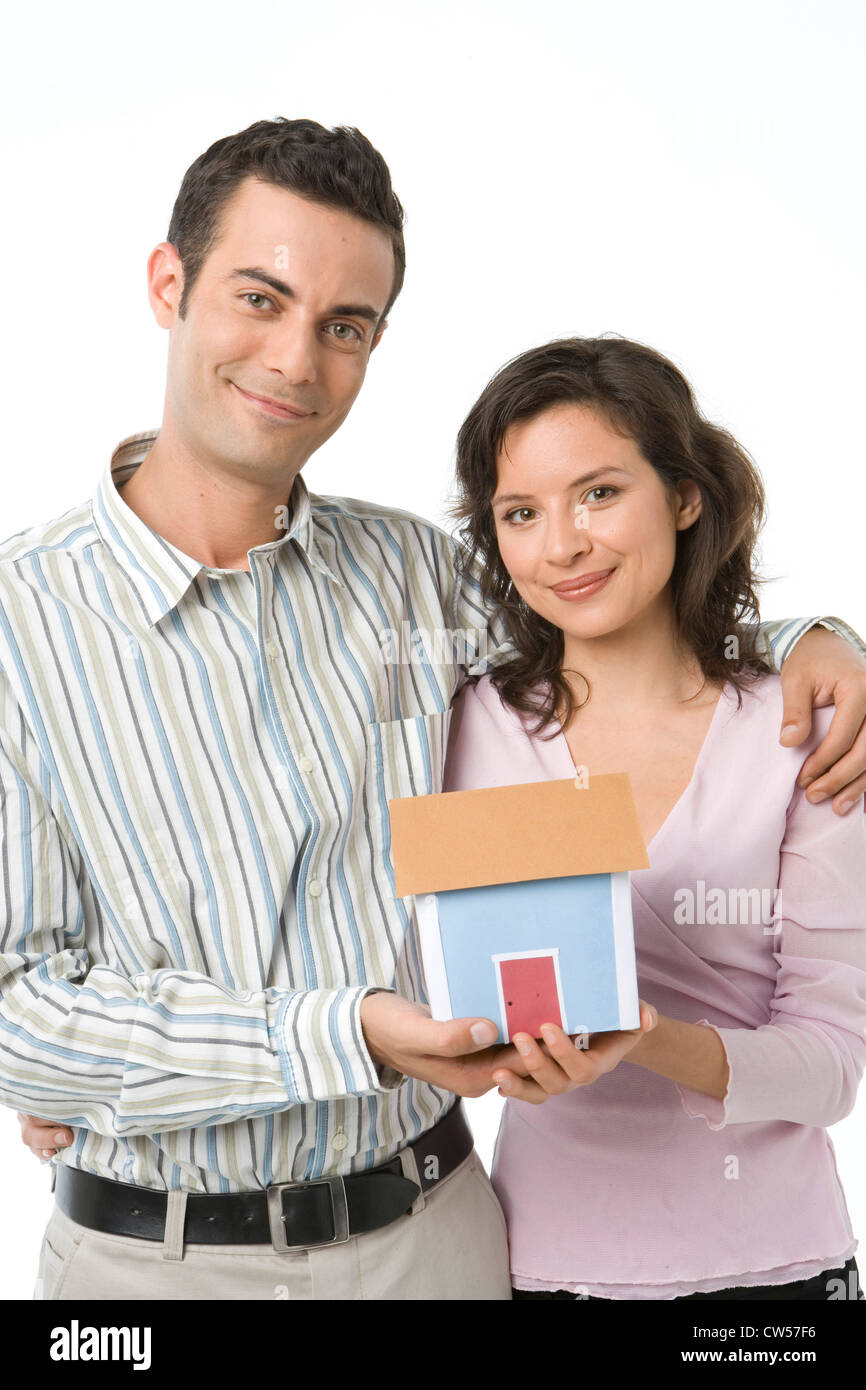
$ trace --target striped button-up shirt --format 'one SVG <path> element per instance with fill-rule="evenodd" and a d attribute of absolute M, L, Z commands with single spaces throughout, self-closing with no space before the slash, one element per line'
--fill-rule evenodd
<path fill-rule="evenodd" d="M 384 1161 L 439 1119 L 453 1099 L 446 1090 L 374 1066 L 360 1026 L 360 1002 L 373 987 L 425 1000 L 412 905 L 394 897 L 387 799 L 441 790 L 450 702 L 470 671 L 492 657 L 504 633 L 483 609 L 475 576 L 459 572 L 454 539 L 412 515 L 353 500 L 312 496 L 296 478 L 285 535 L 249 551 L 250 571 L 209 569 L 151 531 L 123 500 L 121 489 L 156 438 L 149 432 L 122 442 L 105 468 L 93 500 L 11 538 L 0 547 L 0 1103 L 72 1125 L 75 1141 L 53 1161 L 143 1186 L 219 1193 L 362 1170 Z M 766 626 L 776 665 L 814 619 Z"/>

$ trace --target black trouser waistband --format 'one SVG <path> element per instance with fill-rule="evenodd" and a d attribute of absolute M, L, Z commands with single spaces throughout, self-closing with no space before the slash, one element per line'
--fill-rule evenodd
<path fill-rule="evenodd" d="M 184 1241 L 193 1244 L 272 1244 L 280 1251 L 340 1242 L 391 1223 L 410 1210 L 419 1194 L 419 1185 L 405 1176 L 399 1155 L 367 1172 L 274 1186 L 264 1190 L 229 1194 L 187 1193 Z M 90 1229 L 152 1241 L 164 1240 L 168 1197 L 166 1192 L 127 1184 L 61 1165 L 56 1170 L 55 1198 L 58 1206 L 71 1220 Z M 448 1176 L 472 1151 L 473 1139 L 459 1099 L 445 1117 L 408 1147 L 414 1154 L 421 1191 L 428 1191 Z"/>

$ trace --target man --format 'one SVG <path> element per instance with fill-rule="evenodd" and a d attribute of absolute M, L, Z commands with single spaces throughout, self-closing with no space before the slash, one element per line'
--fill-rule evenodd
<path fill-rule="evenodd" d="M 382 632 L 486 630 L 475 578 L 458 573 L 452 540 L 421 520 L 371 504 L 310 496 L 299 470 L 348 415 L 403 279 L 402 212 L 381 157 L 358 132 L 276 120 L 217 142 L 185 174 L 168 233 L 148 261 L 150 305 L 170 337 L 163 426 L 119 445 L 90 503 L 8 540 L 0 552 L 0 776 L 6 927 L 0 948 L 0 1101 L 39 1117 L 70 1127 L 56 1172 L 56 1206 L 43 1243 L 40 1276 L 44 1298 L 270 1298 L 500 1298 L 510 1297 L 504 1221 L 453 1095 L 481 1095 L 502 1066 L 527 1074 L 512 1048 L 493 1047 L 489 1020 L 429 1020 L 414 934 L 391 877 L 387 798 L 439 790 L 450 704 L 471 662 L 441 644 L 427 662 L 383 660 Z M 852 744 L 866 713 L 864 663 L 840 636 L 809 633 L 786 668 L 787 715 L 807 735 L 810 698 L 840 704 L 836 756 Z M 861 735 L 829 789 L 859 796 L 866 762 Z M 812 620 L 776 629 L 778 660 Z"/>

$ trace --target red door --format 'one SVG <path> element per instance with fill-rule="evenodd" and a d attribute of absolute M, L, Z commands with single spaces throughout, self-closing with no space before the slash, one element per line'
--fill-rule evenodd
<path fill-rule="evenodd" d="M 536 1038 L 540 1036 L 540 1025 L 549 1022 L 563 1026 L 559 997 L 557 961 L 552 951 L 548 954 L 496 959 L 508 1038 L 519 1032 L 525 1032 Z"/>

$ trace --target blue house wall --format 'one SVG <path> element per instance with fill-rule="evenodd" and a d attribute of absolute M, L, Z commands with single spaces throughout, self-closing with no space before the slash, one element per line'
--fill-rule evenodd
<path fill-rule="evenodd" d="M 441 940 L 454 1017 L 483 1016 L 500 1022 L 500 1006 L 493 955 L 558 947 L 561 982 L 569 1031 L 603 1031 L 619 1028 L 619 1017 L 610 874 L 601 874 L 539 880 L 440 892 L 437 896 Z"/>

